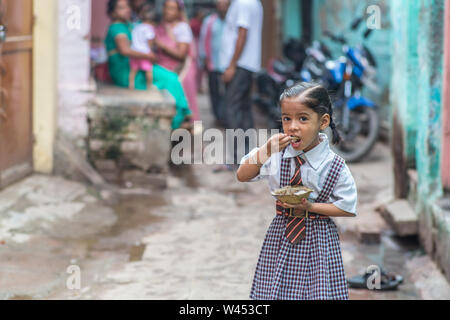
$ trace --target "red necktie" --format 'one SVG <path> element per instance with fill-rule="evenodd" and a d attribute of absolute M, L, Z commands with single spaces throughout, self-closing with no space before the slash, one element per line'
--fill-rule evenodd
<path fill-rule="evenodd" d="M 289 241 L 293 244 L 300 242 L 306 235 L 306 217 L 294 217 L 288 216 L 288 219 L 285 232 L 285 235 Z M 288 181 L 291 186 L 301 186 L 303 185 L 301 177 L 301 167 L 304 163 L 300 157 L 296 156 L 294 159 L 296 164 L 295 172 L 292 178 Z M 289 215 L 291 209 L 285 209 L 281 206 L 279 201 L 277 201 L 277 214 Z M 284 165 L 285 173 L 287 168 L 290 168 L 290 158 L 286 159 L 282 158 L 282 168 Z M 286 180 L 286 174 L 281 173 L 280 179 L 281 185 L 287 185 Z"/>

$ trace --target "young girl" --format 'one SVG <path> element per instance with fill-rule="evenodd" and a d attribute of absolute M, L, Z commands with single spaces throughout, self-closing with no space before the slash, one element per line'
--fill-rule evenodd
<path fill-rule="evenodd" d="M 254 149 L 242 159 L 237 174 L 238 180 L 242 182 L 255 181 L 267 176 L 271 191 L 289 185 L 303 185 L 313 190 L 309 198 L 298 205 L 291 205 L 277 201 L 274 209 L 276 215 L 269 228 L 264 241 L 256 269 L 250 295 L 251 299 L 265 300 L 274 299 L 348 299 L 348 290 L 343 265 L 337 228 L 331 217 L 343 216 L 348 217 L 356 216 L 357 191 L 354 180 L 345 162 L 330 149 L 327 135 L 321 132 L 330 126 L 333 133 L 333 144 L 340 142 L 340 137 L 332 118 L 332 104 L 326 89 L 318 84 L 299 83 L 285 90 L 280 99 L 282 118 L 283 133 L 272 136 L 262 147 Z"/>
<path fill-rule="evenodd" d="M 154 16 L 152 8 L 150 5 L 146 4 L 139 9 L 138 16 L 141 22 L 134 27 L 132 31 L 132 49 L 138 52 L 148 54 L 152 52 L 153 41 L 155 38 L 155 32 L 153 24 Z M 130 61 L 130 88 L 134 90 L 134 80 L 138 71 L 141 70 L 145 72 L 147 81 L 147 86 L 149 89 L 152 85 L 153 79 L 153 64 L 147 59 L 132 59 Z"/>

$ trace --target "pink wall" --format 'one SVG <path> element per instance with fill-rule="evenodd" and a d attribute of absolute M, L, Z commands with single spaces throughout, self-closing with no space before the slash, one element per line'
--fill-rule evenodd
<path fill-rule="evenodd" d="M 445 13 L 444 52 L 444 70 L 443 93 L 443 115 L 442 113 L 443 138 L 442 142 L 443 146 L 442 150 L 441 169 L 443 187 L 450 190 L 450 0 L 446 0 L 445 5 Z"/>
<path fill-rule="evenodd" d="M 91 26 L 91 42 L 93 47 L 98 47 L 99 45 L 103 45 L 104 37 L 105 39 L 106 32 L 110 23 L 110 20 L 106 13 L 107 4 L 108 0 L 93 0 L 92 3 Z"/>

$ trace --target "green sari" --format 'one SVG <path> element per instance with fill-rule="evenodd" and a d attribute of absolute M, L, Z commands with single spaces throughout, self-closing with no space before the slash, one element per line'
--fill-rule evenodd
<path fill-rule="evenodd" d="M 117 50 L 115 37 L 120 34 L 125 34 L 131 43 L 131 25 L 123 23 L 113 23 L 109 27 L 105 41 L 106 48 L 108 53 L 108 63 L 110 75 L 115 85 L 122 87 L 129 87 L 129 81 L 130 67 L 129 58 L 120 54 Z M 153 67 L 153 84 L 160 90 L 165 89 L 175 98 L 176 114 L 172 121 L 172 129 L 178 129 L 186 116 L 191 115 L 187 100 L 177 74 L 155 64 Z M 135 80 L 135 88 L 139 90 L 147 90 L 147 82 L 145 72 L 141 70 L 137 72 Z"/>

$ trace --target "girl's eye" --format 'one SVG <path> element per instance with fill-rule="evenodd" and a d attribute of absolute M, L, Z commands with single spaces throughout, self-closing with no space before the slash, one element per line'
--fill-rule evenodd
<path fill-rule="evenodd" d="M 287 117 L 284 117 L 283 116 L 282 121 L 288 121 L 291 120 Z"/>
<path fill-rule="evenodd" d="M 302 121 L 306 121 L 309 119 L 305 117 L 300 117 L 300 120 Z"/>

